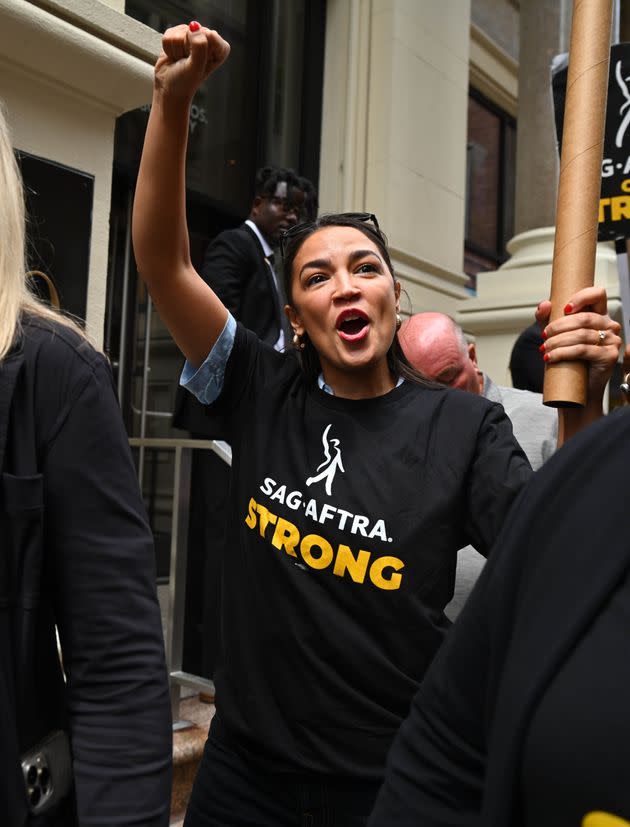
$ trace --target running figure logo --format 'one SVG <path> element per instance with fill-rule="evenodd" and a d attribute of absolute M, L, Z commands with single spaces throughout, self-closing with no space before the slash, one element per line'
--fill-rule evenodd
<path fill-rule="evenodd" d="M 345 473 L 341 457 L 340 441 L 336 438 L 327 439 L 332 424 L 329 424 L 323 432 L 322 440 L 325 459 L 316 469 L 318 473 L 305 481 L 307 486 L 320 481 L 325 480 L 325 489 L 328 496 L 331 496 L 331 489 L 333 480 L 338 469 L 343 473 Z"/>
<path fill-rule="evenodd" d="M 623 78 L 622 61 L 620 60 L 616 62 L 615 73 L 615 77 L 625 101 L 620 108 L 619 113 L 620 117 L 623 116 L 620 123 L 615 136 L 615 144 L 617 148 L 621 148 L 625 137 L 626 131 L 630 123 L 630 91 L 627 84 L 630 80 L 630 76 Z"/>

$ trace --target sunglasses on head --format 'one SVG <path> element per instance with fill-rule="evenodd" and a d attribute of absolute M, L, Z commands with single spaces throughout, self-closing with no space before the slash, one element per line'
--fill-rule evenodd
<path fill-rule="evenodd" d="M 295 225 L 284 231 L 280 237 L 280 250 L 281 256 L 284 260 L 287 245 L 291 240 L 300 236 L 308 232 L 317 226 L 316 221 L 307 221 Z M 351 219 L 363 222 L 367 222 L 371 223 L 378 237 L 384 243 L 377 219 L 373 213 L 361 212 L 348 212 L 341 213 L 336 216 L 341 219 Z M 320 229 L 324 229 L 329 226 L 336 226 L 333 224 L 321 226 Z"/>

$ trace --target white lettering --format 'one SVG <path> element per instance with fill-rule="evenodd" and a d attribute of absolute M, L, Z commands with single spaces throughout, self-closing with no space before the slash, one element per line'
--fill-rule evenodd
<path fill-rule="evenodd" d="M 324 523 L 327 519 L 331 519 L 336 514 L 337 509 L 332 506 L 328 504 L 324 504 L 320 512 L 319 519 L 319 523 Z"/>
<path fill-rule="evenodd" d="M 301 492 L 296 490 L 291 492 L 287 496 L 286 501 L 286 505 L 293 510 L 297 510 L 302 503 L 302 496 Z"/>
<path fill-rule="evenodd" d="M 261 492 L 265 494 L 270 495 L 275 487 L 276 483 L 274 479 L 267 477 L 264 481 L 260 488 Z"/>
<path fill-rule="evenodd" d="M 286 484 L 279 485 L 273 478 L 267 476 L 259 487 L 260 491 L 272 500 L 284 505 L 295 511 L 305 506 L 305 516 L 323 525 L 327 520 L 333 522 L 341 531 L 348 530 L 353 534 L 357 534 L 370 539 L 376 539 L 388 543 L 392 542 L 392 538 L 388 537 L 384 519 L 379 519 L 372 525 L 370 518 L 363 515 L 356 515 L 344 509 L 323 502 L 320 506 L 314 497 L 305 502 L 303 492 L 296 490 L 289 490 Z"/>
<path fill-rule="evenodd" d="M 358 532 L 363 536 L 367 537 L 367 533 L 365 529 L 369 524 L 369 520 L 367 517 L 359 515 L 355 515 L 353 521 L 351 532 L 354 534 Z"/>
<path fill-rule="evenodd" d="M 347 519 L 353 517 L 352 513 L 340 508 L 337 508 L 337 511 L 340 516 L 339 523 L 339 529 L 342 530 L 344 529 Z"/>
<path fill-rule="evenodd" d="M 271 496 L 271 500 L 276 500 L 283 504 L 284 502 L 286 491 L 286 485 L 281 485 Z"/>
<path fill-rule="evenodd" d="M 379 519 L 374 526 L 368 535 L 370 539 L 377 537 L 386 543 L 388 540 L 384 521 L 383 519 Z"/>

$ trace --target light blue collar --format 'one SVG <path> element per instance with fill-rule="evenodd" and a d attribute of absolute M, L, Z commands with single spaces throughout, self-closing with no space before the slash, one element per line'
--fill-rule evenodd
<path fill-rule="evenodd" d="M 319 388 L 330 395 L 335 395 L 333 390 L 325 381 L 322 373 L 320 372 L 317 380 Z M 404 382 L 404 377 L 399 377 L 395 386 L 398 387 Z"/>

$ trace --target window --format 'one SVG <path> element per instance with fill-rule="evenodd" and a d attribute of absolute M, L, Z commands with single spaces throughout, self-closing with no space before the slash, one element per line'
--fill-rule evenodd
<path fill-rule="evenodd" d="M 58 293 L 62 309 L 83 320 L 86 314 L 94 179 L 92 175 L 19 150 L 16 154 L 21 168 L 27 205 L 28 225 L 28 268 L 34 271 L 41 271 L 51 278 Z M 35 279 L 35 286 L 40 297 L 48 301 L 50 291 L 41 280 Z"/>
<path fill-rule="evenodd" d="M 464 268 L 470 278 L 469 289 L 475 290 L 477 273 L 495 269 L 507 259 L 506 244 L 513 234 L 514 226 L 514 197 L 516 130 L 514 119 L 487 100 L 480 93 L 470 89 L 468 103 L 468 128 Z"/>

